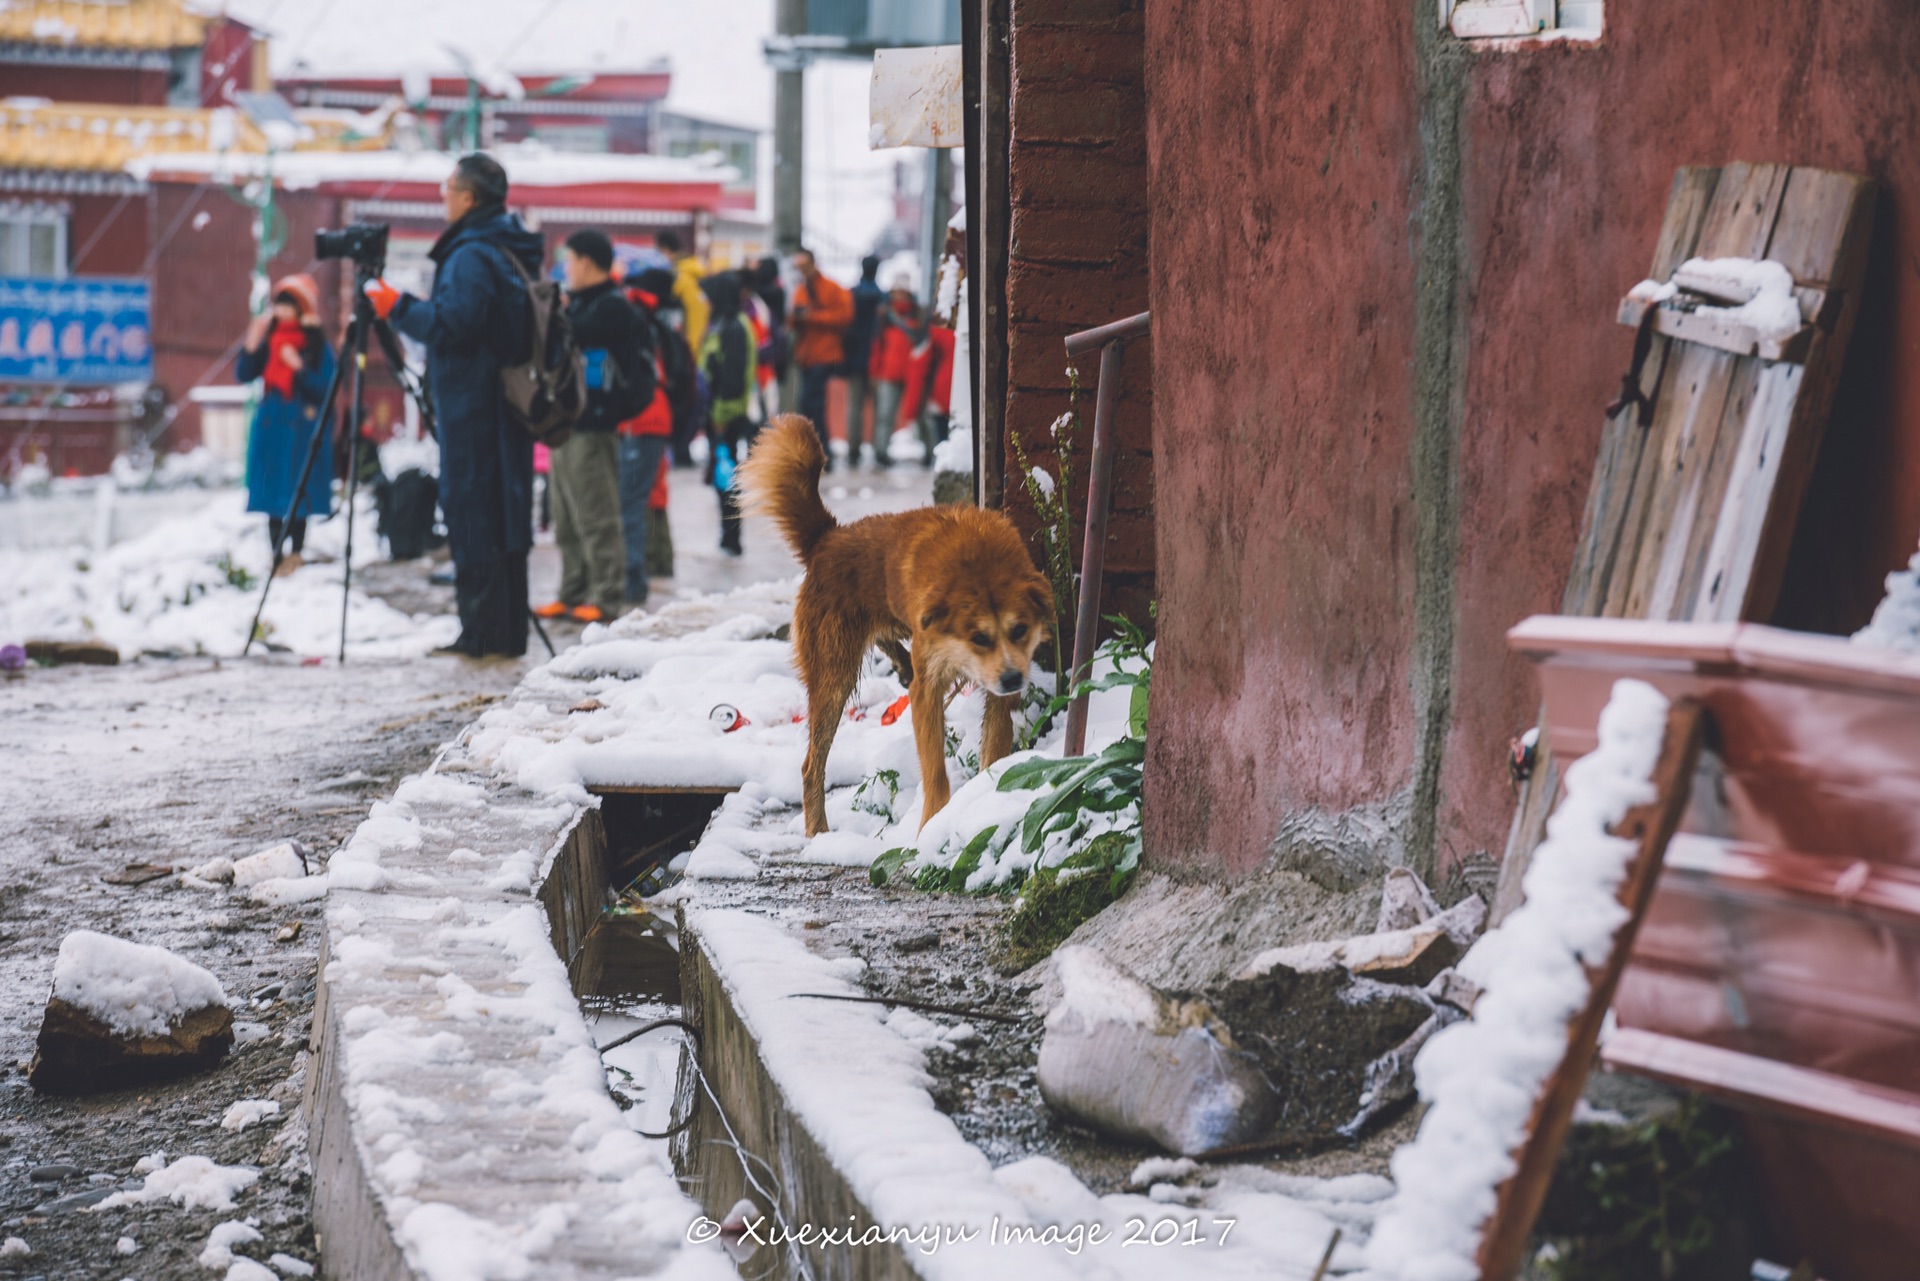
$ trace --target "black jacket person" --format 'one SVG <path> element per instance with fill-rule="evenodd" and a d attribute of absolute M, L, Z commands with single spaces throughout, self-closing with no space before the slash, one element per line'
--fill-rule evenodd
<path fill-rule="evenodd" d="M 395 328 L 426 345 L 428 379 L 441 442 L 440 498 L 455 566 L 461 636 L 449 650 L 471 656 L 524 654 L 527 641 L 527 560 L 532 541 L 532 440 L 507 417 L 500 377 L 501 366 L 523 358 L 530 338 L 527 292 L 506 256 L 513 255 L 531 276 L 542 270 L 543 242 L 505 209 L 507 178 L 499 163 L 481 152 L 463 157 L 442 189 L 450 224 L 429 253 L 437 269 L 428 300 L 399 294 L 380 280 L 367 288 L 381 314 L 390 314 Z"/>

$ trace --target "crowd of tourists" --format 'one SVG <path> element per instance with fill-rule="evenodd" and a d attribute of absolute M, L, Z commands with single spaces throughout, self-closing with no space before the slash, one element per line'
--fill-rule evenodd
<path fill-rule="evenodd" d="M 772 414 L 793 408 L 814 423 L 833 467 L 835 436 L 846 440 L 845 465 L 895 466 L 895 442 L 911 441 L 925 467 L 948 430 L 954 332 L 920 302 L 909 274 L 879 284 L 880 260 L 869 256 L 852 288 L 830 279 L 807 249 L 738 268 L 709 270 L 673 230 L 661 230 L 650 245 L 619 245 L 597 228 L 575 230 L 558 253 L 572 338 L 584 360 L 585 405 L 550 448 L 522 427 L 501 380 L 532 345 L 532 284 L 547 270 L 542 239 L 507 208 L 508 176 L 495 159 L 478 152 L 461 159 L 441 190 L 448 224 L 429 254 L 436 271 L 428 298 L 415 297 L 376 278 L 365 287 L 376 314 L 426 349 L 426 380 L 440 439 L 439 503 L 447 533 L 461 634 L 445 651 L 474 657 L 525 653 L 529 616 L 595 622 L 647 604 L 650 578 L 673 575 L 673 549 L 667 517 L 670 469 L 699 467 L 716 494 L 720 549 L 742 555 L 742 518 L 731 488 L 733 473 Z M 307 515 L 328 508 L 332 460 L 315 468 L 296 503 L 294 489 L 322 404 L 333 361 L 318 327 L 317 288 L 303 275 L 275 285 L 272 308 L 248 331 L 236 374 L 265 380 L 249 457 L 250 508 L 269 514 L 276 551 L 288 535 L 297 556 Z M 557 599 L 529 610 L 527 564 L 534 537 L 536 495 L 562 557 Z"/>

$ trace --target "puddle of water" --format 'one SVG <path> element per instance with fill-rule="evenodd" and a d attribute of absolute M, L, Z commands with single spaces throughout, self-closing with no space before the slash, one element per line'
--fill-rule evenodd
<path fill-rule="evenodd" d="M 592 988 L 580 999 L 597 1045 L 607 1045 L 649 1022 L 681 1015 L 677 932 L 671 922 L 644 912 L 620 912 L 606 914 L 587 936 L 584 974 Z M 626 1106 L 626 1121 L 636 1130 L 657 1134 L 670 1129 L 676 1088 L 687 1039 L 680 1029 L 660 1028 L 603 1053 L 610 1091 Z"/>

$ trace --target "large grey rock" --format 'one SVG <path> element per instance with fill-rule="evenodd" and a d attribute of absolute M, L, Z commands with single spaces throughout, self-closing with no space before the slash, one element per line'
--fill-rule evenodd
<path fill-rule="evenodd" d="M 1259 1140 L 1269 1131 L 1277 1102 L 1257 1063 L 1235 1049 L 1232 1036 L 1201 1002 L 1179 1002 L 1146 986 L 1090 948 L 1069 948 L 1055 954 L 1065 989 L 1064 999 L 1048 1017 L 1036 1074 L 1043 1098 L 1061 1113 L 1109 1133 L 1150 1142 L 1177 1153 L 1190 1155 Z"/>
<path fill-rule="evenodd" d="M 1143 983 L 1091 948 L 1070 946 L 1055 954 L 1063 997 L 1048 1017 L 1038 1065 L 1039 1088 L 1052 1107 L 1075 1120 L 1121 1136 L 1142 1139 L 1187 1156 L 1248 1144 L 1303 1145 L 1353 1137 L 1392 1105 L 1410 1096 L 1412 1056 L 1434 1031 L 1459 1016 L 1417 987 L 1358 976 L 1325 950 L 1291 965 L 1269 954 L 1240 974 L 1199 991 L 1166 994 Z"/>
<path fill-rule="evenodd" d="M 176 1077 L 212 1067 L 224 1057 L 234 1041 L 232 1012 L 224 1006 L 212 1005 L 190 1011 L 175 1020 L 162 1035 L 121 1034 L 96 1017 L 58 997 L 48 999 L 28 1077 L 31 1087 L 46 1093 L 77 1094 L 124 1088 Z"/>

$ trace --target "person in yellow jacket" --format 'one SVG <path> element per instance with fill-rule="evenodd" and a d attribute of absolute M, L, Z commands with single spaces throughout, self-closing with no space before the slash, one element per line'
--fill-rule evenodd
<path fill-rule="evenodd" d="M 675 277 L 674 295 L 683 310 L 685 318 L 684 334 L 690 350 L 697 353 L 701 350 L 711 311 L 710 303 L 700 283 L 705 272 L 699 262 L 687 249 L 679 233 L 671 229 L 664 229 L 656 237 L 656 246 L 673 261 Z"/>

